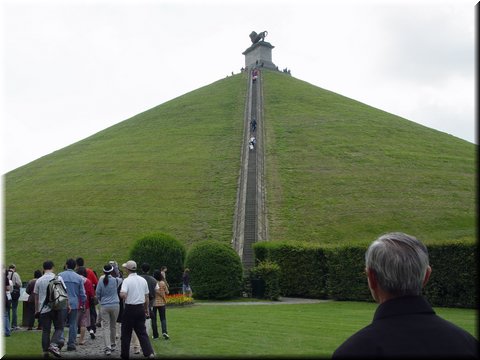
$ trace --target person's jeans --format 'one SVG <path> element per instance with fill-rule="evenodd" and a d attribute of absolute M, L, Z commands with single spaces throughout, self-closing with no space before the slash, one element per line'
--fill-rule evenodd
<path fill-rule="evenodd" d="M 7 301 L 5 305 L 4 314 L 4 336 L 9 336 L 11 335 L 10 320 L 10 301 Z"/>
<path fill-rule="evenodd" d="M 111 350 L 111 345 L 116 343 L 116 320 L 118 316 L 119 310 L 119 305 L 114 306 L 101 306 L 100 312 L 100 316 L 103 322 L 102 326 L 104 334 L 105 348 Z"/>
<path fill-rule="evenodd" d="M 153 338 L 158 338 L 159 336 L 157 322 L 157 313 L 158 307 L 152 307 L 150 310 L 151 323 L 152 329 L 152 334 Z"/>
<path fill-rule="evenodd" d="M 40 314 L 39 322 L 42 327 L 42 340 L 41 338 L 43 352 L 47 352 L 50 344 L 54 344 L 62 348 L 64 342 L 62 339 L 64 323 L 63 310 L 52 310 L 45 313 Z M 54 327 L 54 331 L 53 335 L 51 339 L 50 338 L 51 326 L 53 322 Z"/>
<path fill-rule="evenodd" d="M 162 335 L 163 334 L 169 333 L 167 331 L 166 312 L 166 307 L 165 305 L 159 307 L 160 315 L 160 319 L 162 331 Z"/>
<path fill-rule="evenodd" d="M 13 330 L 16 326 L 17 328 L 17 310 L 19 301 L 17 300 L 19 299 L 15 300 L 12 299 L 12 307 L 11 305 L 12 310 L 11 327 Z"/>
<path fill-rule="evenodd" d="M 165 333 L 169 333 L 167 332 L 166 319 L 166 306 L 159 306 L 153 308 L 152 325 L 153 333 L 153 337 L 156 338 L 159 336 L 157 324 L 157 311 L 159 314 L 161 324 L 162 334 Z"/>
<path fill-rule="evenodd" d="M 63 313 L 63 318 L 66 319 L 69 330 L 68 339 L 68 344 L 67 342 L 68 347 L 72 347 L 75 348 L 75 344 L 77 332 L 77 327 L 78 309 L 72 309 L 69 314 L 67 310 L 68 309 L 65 309 L 61 310 Z M 62 334 L 61 339 L 64 340 L 64 335 L 62 330 Z"/>

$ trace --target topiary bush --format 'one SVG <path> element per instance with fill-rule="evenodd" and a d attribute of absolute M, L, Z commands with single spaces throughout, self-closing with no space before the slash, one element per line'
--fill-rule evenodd
<path fill-rule="evenodd" d="M 145 262 L 150 263 L 150 275 L 156 269 L 160 269 L 163 265 L 167 266 L 167 272 L 166 274 L 170 292 L 173 293 L 181 292 L 182 286 L 182 276 L 184 268 L 184 263 L 186 255 L 186 249 L 182 243 L 170 235 L 162 233 L 157 233 L 145 236 L 135 242 L 130 252 L 130 258 L 137 262 L 138 272 L 141 273 L 141 264 Z"/>
<path fill-rule="evenodd" d="M 278 300 L 280 293 L 280 287 L 279 283 L 280 275 L 280 267 L 274 262 L 266 260 L 266 261 L 261 262 L 253 268 L 250 272 L 250 277 L 251 281 L 261 281 L 264 285 L 264 291 L 263 298 L 273 300 Z"/>
<path fill-rule="evenodd" d="M 194 297 L 200 299 L 224 299 L 239 296 L 242 288 L 242 282 L 243 270 L 240 258 L 236 252 L 228 245 L 217 241 L 208 240 L 195 243 L 187 254 L 186 265 L 190 270 L 190 281 Z"/>

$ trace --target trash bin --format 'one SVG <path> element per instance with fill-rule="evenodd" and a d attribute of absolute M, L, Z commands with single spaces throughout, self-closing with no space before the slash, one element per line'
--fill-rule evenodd
<path fill-rule="evenodd" d="M 265 296 L 265 282 L 263 279 L 259 278 L 260 279 L 253 279 L 251 280 L 252 292 L 252 297 L 257 298 L 264 298 Z"/>
<path fill-rule="evenodd" d="M 22 323 L 21 321 L 22 327 L 26 327 L 28 326 L 27 313 L 27 301 L 21 301 L 22 305 Z"/>
<path fill-rule="evenodd" d="M 22 319 L 21 324 L 24 328 L 28 326 L 27 321 L 27 301 L 29 296 L 25 291 L 26 289 L 22 287 L 20 290 L 20 294 L 18 307 L 17 310 L 17 314 L 19 314 L 20 308 L 21 305 L 22 309 Z"/>

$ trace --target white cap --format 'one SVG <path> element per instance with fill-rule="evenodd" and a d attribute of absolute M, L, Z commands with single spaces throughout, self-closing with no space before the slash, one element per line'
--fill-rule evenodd
<path fill-rule="evenodd" d="M 128 261 L 121 266 L 129 270 L 135 270 L 137 269 L 137 265 L 135 261 L 131 260 Z"/>

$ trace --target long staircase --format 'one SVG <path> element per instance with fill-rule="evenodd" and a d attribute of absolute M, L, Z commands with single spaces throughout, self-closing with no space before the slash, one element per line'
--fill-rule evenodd
<path fill-rule="evenodd" d="M 254 265 L 254 254 L 252 246 L 255 242 L 266 240 L 267 234 L 265 207 L 265 196 L 263 176 L 264 160 L 264 138 L 263 115 L 262 77 L 259 71 L 257 77 L 254 82 L 251 71 L 248 77 L 247 94 L 244 121 L 244 131 L 241 161 L 241 169 L 239 178 L 235 216 L 232 242 L 242 261 L 245 270 L 250 270 Z M 254 136 L 256 140 L 253 150 L 249 148 L 249 141 Z M 252 118 L 256 120 L 256 129 L 251 126 Z"/>

